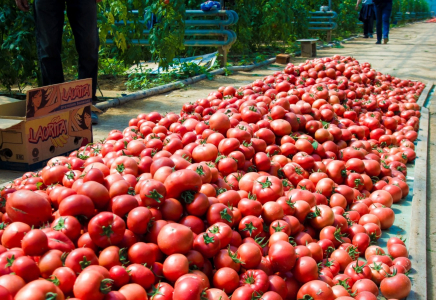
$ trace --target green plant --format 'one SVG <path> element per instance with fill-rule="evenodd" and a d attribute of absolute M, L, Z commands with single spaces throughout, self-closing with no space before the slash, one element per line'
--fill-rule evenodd
<path fill-rule="evenodd" d="M 12 86 L 16 84 L 21 93 L 23 86 L 33 79 L 37 78 L 36 49 L 36 45 L 34 33 L 34 22 L 32 14 L 18 11 L 16 7 L 15 1 L 9 0 L 1 0 L 0 5 L 0 84 L 11 93 Z"/>
<path fill-rule="evenodd" d="M 159 66 L 165 69 L 168 69 L 179 50 L 184 50 L 184 33 L 185 27 L 184 22 L 186 9 L 184 0 L 180 0 L 162 1 L 148 0 L 145 2 L 149 5 L 147 15 L 147 20 L 151 22 L 153 13 L 156 16 L 157 22 L 150 31 L 149 39 L 151 55 L 155 61 L 159 62 Z"/>
<path fill-rule="evenodd" d="M 188 62 L 190 63 L 185 62 L 181 63 L 177 62 L 174 62 L 168 66 L 172 68 L 167 72 L 162 72 L 158 74 L 152 74 L 149 68 L 142 71 L 138 73 L 132 73 L 128 75 L 128 80 L 125 84 L 128 89 L 133 91 L 134 90 L 147 89 L 158 86 L 181 80 L 198 75 L 205 74 L 207 79 L 212 80 L 213 76 L 205 66 L 197 65 L 196 63 Z M 211 69 L 216 68 L 214 65 Z"/>

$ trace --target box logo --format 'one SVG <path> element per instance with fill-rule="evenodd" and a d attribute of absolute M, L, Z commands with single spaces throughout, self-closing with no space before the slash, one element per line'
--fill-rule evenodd
<path fill-rule="evenodd" d="M 71 101 L 76 99 L 77 98 L 82 98 L 86 96 L 87 96 L 91 97 L 90 84 L 86 84 L 84 85 L 78 85 L 73 87 L 69 87 L 68 90 L 64 89 L 63 88 L 62 100 L 65 101 Z"/>
<path fill-rule="evenodd" d="M 28 139 L 30 143 L 36 144 L 40 141 L 46 141 L 49 139 L 55 139 L 59 137 L 67 134 L 67 120 L 61 119 L 58 115 L 57 117 L 53 119 L 45 126 L 40 125 L 35 133 L 34 128 L 29 128 L 29 139 Z"/>

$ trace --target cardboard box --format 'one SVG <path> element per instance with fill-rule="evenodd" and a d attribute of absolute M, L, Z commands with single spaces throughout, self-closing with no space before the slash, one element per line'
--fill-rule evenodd
<path fill-rule="evenodd" d="M 291 56 L 288 54 L 278 54 L 276 57 L 276 63 L 281 64 L 286 64 L 290 62 L 290 60 Z"/>
<path fill-rule="evenodd" d="M 56 156 L 66 155 L 82 146 L 92 142 L 91 104 L 92 100 L 92 79 L 86 79 L 43 87 L 27 91 L 26 101 L 0 101 L 0 169 L 4 169 L 20 171 L 29 171 L 44 167 L 47 161 Z"/>

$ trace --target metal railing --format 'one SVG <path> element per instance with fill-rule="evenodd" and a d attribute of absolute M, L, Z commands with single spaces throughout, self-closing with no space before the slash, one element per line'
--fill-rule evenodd
<path fill-rule="evenodd" d="M 427 18 L 431 18 L 431 12 L 407 12 L 403 13 L 401 12 L 397 12 L 395 15 L 394 19 L 397 21 L 413 21 L 422 20 Z"/>
<path fill-rule="evenodd" d="M 239 18 L 237 13 L 232 10 L 209 11 L 207 12 L 199 10 L 187 10 L 185 24 L 186 28 L 184 45 L 194 47 L 217 47 L 222 56 L 221 61 L 225 65 L 227 61 L 227 54 L 231 46 L 236 42 L 237 38 L 236 33 L 232 30 L 227 29 L 226 27 L 234 25 L 237 23 Z M 150 44 L 147 37 L 150 33 L 150 30 L 144 30 L 143 33 L 144 38 L 130 40 L 133 45 L 149 46 Z M 109 37 L 106 41 L 107 44 L 113 44 L 114 40 Z M 125 22 L 115 22 L 115 26 L 124 26 Z M 210 39 L 204 39 L 190 38 L 193 37 L 199 37 L 199 36 L 212 38 Z M 209 17 L 220 17 L 220 19 L 206 19 Z M 132 14 L 138 15 L 138 11 L 132 11 Z M 145 23 L 145 18 L 138 22 Z M 127 25 L 133 23 L 132 21 L 127 21 Z M 198 19 L 199 16 L 203 19 Z M 206 27 L 204 28 L 197 28 L 199 27 Z M 214 29 L 210 27 L 216 27 Z"/>
<path fill-rule="evenodd" d="M 310 12 L 309 23 L 309 30 L 335 30 L 337 27 L 337 23 L 333 21 L 333 20 L 337 18 L 337 13 L 333 11 L 319 11 L 315 12 Z"/>
<path fill-rule="evenodd" d="M 308 30 L 322 30 L 327 31 L 327 39 L 326 37 L 327 43 L 331 41 L 332 34 L 332 30 L 333 30 L 337 29 L 338 24 L 333 20 L 337 18 L 337 13 L 333 11 L 318 11 L 314 12 L 309 12 L 310 15 L 309 20 L 309 25 Z"/>

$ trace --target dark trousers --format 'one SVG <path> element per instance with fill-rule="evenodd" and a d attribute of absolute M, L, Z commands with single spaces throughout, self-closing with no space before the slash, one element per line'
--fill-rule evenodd
<path fill-rule="evenodd" d="M 373 35 L 374 31 L 373 32 L 374 22 L 374 18 L 371 14 L 367 19 L 363 20 L 363 24 L 364 34 L 366 36 Z"/>
<path fill-rule="evenodd" d="M 388 3 L 382 3 L 376 6 L 377 21 L 376 24 L 377 36 L 377 40 L 380 41 L 384 38 L 388 38 L 389 34 L 390 19 L 392 10 L 392 2 Z"/>
<path fill-rule="evenodd" d="M 36 35 L 38 54 L 42 76 L 42 81 L 43 85 L 50 85 L 64 82 L 64 78 L 61 58 L 62 44 L 62 38 L 64 23 L 64 12 L 66 8 L 68 18 L 74 35 L 76 48 L 79 56 L 78 63 L 78 75 L 79 79 L 92 78 L 93 90 L 93 97 L 95 96 L 97 83 L 98 61 L 98 54 L 99 42 L 97 24 L 97 3 L 93 0 L 34 0 L 34 11 L 36 26 Z"/>

